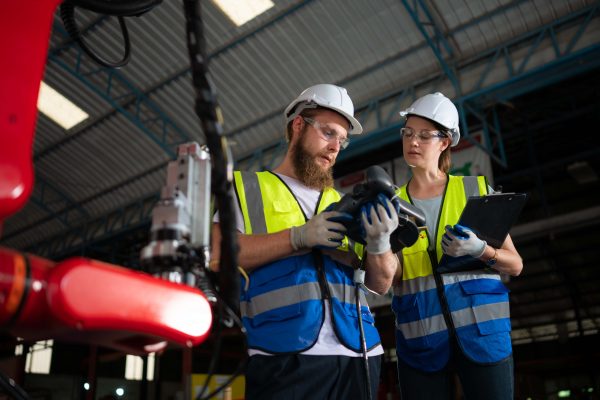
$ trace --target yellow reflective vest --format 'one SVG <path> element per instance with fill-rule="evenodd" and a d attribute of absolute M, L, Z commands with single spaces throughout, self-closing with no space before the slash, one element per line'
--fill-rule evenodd
<path fill-rule="evenodd" d="M 508 290 L 501 281 L 499 273 L 482 265 L 482 269 L 469 271 L 440 274 L 435 269 L 442 256 L 441 240 L 447 225 L 456 225 L 469 196 L 481 196 L 488 193 L 485 177 L 466 177 L 449 175 L 443 198 L 436 232 L 428 233 L 422 232 L 415 244 L 402 250 L 403 275 L 401 283 L 395 287 L 392 308 L 396 317 L 396 348 L 398 358 L 415 368 L 424 371 L 438 371 L 446 365 L 450 357 L 451 341 L 455 341 L 463 353 L 473 361 L 484 364 L 497 362 L 509 356 L 512 352 L 510 336 L 510 320 Z M 412 203 L 407 190 L 407 184 L 399 189 L 398 193 L 401 198 Z M 434 251 L 428 251 L 430 240 L 435 240 Z"/>
<path fill-rule="evenodd" d="M 361 351 L 360 337 L 356 307 L 356 289 L 353 279 L 354 268 L 336 262 L 316 248 L 305 254 L 292 256 L 263 265 L 250 273 L 248 287 L 242 290 L 240 304 L 241 315 L 246 329 L 249 347 L 274 354 L 293 353 L 307 350 L 315 344 L 324 319 L 324 301 L 329 302 L 335 334 L 344 346 L 357 352 Z M 236 171 L 234 175 L 236 192 L 243 219 L 246 234 L 259 234 L 274 233 L 306 223 L 307 217 L 289 187 L 275 174 L 268 171 L 253 173 Z M 361 314 L 368 350 L 381 343 L 363 292 L 360 291 Z M 340 199 L 340 195 L 334 188 L 327 188 L 321 192 L 314 214 L 321 212 Z M 344 251 L 354 251 L 362 257 L 362 250 L 349 245 L 348 239 L 344 238 L 342 246 L 337 249 Z"/>

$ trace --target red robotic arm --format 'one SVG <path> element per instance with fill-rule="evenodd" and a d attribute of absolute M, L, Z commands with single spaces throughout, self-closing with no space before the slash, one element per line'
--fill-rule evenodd
<path fill-rule="evenodd" d="M 0 293 L 5 294 L 0 302 L 0 326 L 15 336 L 33 340 L 55 338 L 63 340 L 92 343 L 120 350 L 130 354 L 144 354 L 160 350 L 170 342 L 191 346 L 201 343 L 208 335 L 212 317 L 209 303 L 199 290 L 153 277 L 147 274 L 89 259 L 77 257 L 58 263 L 0 247 L 0 276 L 5 279 L 0 279 Z"/>
<path fill-rule="evenodd" d="M 169 342 L 191 347 L 202 342 L 208 335 L 212 320 L 209 302 L 200 290 L 113 265 L 84 258 L 74 258 L 57 263 L 35 256 L 0 247 L 0 330 L 30 340 L 54 338 L 97 344 L 135 354 L 140 354 L 159 350 Z M 3 220 L 23 207 L 31 193 L 33 182 L 32 148 L 37 112 L 37 98 L 46 60 L 52 16 L 60 0 L 50 0 L 31 2 L 20 0 L 6 0 L 0 6 L 0 33 L 3 55 L 0 69 L 0 235 Z"/>
<path fill-rule="evenodd" d="M 0 149 L 0 223 L 8 216 L 19 210 L 26 202 L 31 193 L 33 182 L 33 172 L 31 154 L 37 111 L 37 99 L 45 65 L 52 17 L 59 0 L 38 1 L 33 4 L 29 2 L 16 0 L 2 1 L 0 9 L 0 35 L 2 42 L 2 61 L 0 65 L 0 133 L 2 137 Z"/>

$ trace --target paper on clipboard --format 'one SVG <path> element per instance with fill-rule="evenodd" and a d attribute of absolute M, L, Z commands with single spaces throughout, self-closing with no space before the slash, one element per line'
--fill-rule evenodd
<path fill-rule="evenodd" d="M 524 206 L 527 197 L 526 193 L 495 193 L 485 196 L 469 197 L 458 223 L 463 226 L 470 228 L 480 239 L 484 240 L 491 246 L 495 248 L 501 247 L 511 228 L 517 220 Z M 486 264 L 479 260 L 470 256 L 453 257 L 444 254 L 436 270 L 441 273 L 448 272 L 453 272 L 486 268 Z"/>

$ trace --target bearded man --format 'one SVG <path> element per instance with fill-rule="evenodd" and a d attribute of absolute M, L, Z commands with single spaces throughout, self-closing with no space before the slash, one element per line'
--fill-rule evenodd
<path fill-rule="evenodd" d="M 272 171 L 254 172 L 235 172 L 235 190 L 238 202 L 237 221 L 240 249 L 239 262 L 249 278 L 242 282 L 240 309 L 247 336 L 249 358 L 246 374 L 246 399 L 361 399 L 376 398 L 383 350 L 376 327 L 362 290 L 356 291 L 353 266 L 361 262 L 366 268 L 364 283 L 369 290 L 384 295 L 390 287 L 397 267 L 397 259 L 390 249 L 390 235 L 398 227 L 398 218 L 390 201 L 365 207 L 362 217 L 366 246 L 353 243 L 344 234 L 346 228 L 339 222 L 348 215 L 325 209 L 342 197 L 333 187 L 332 168 L 339 152 L 348 145 L 349 135 L 360 134 L 363 128 L 355 117 L 353 104 L 345 89 L 331 84 L 318 84 L 305 89 L 286 109 L 288 149 L 282 163 Z M 213 250 L 219 250 L 220 228 L 217 215 L 213 229 Z M 359 298 L 366 347 L 362 344 L 356 301 L 357 291 Z M 220 255 L 213 253 L 213 259 L 218 259 Z"/>

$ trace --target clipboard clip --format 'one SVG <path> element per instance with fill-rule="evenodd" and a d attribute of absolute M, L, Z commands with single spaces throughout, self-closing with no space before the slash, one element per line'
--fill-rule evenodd
<path fill-rule="evenodd" d="M 492 193 L 488 193 L 488 195 L 493 196 L 491 195 L 503 194 L 502 189 L 503 191 L 503 189 L 502 185 L 497 185 L 495 189 L 494 189 Z"/>

